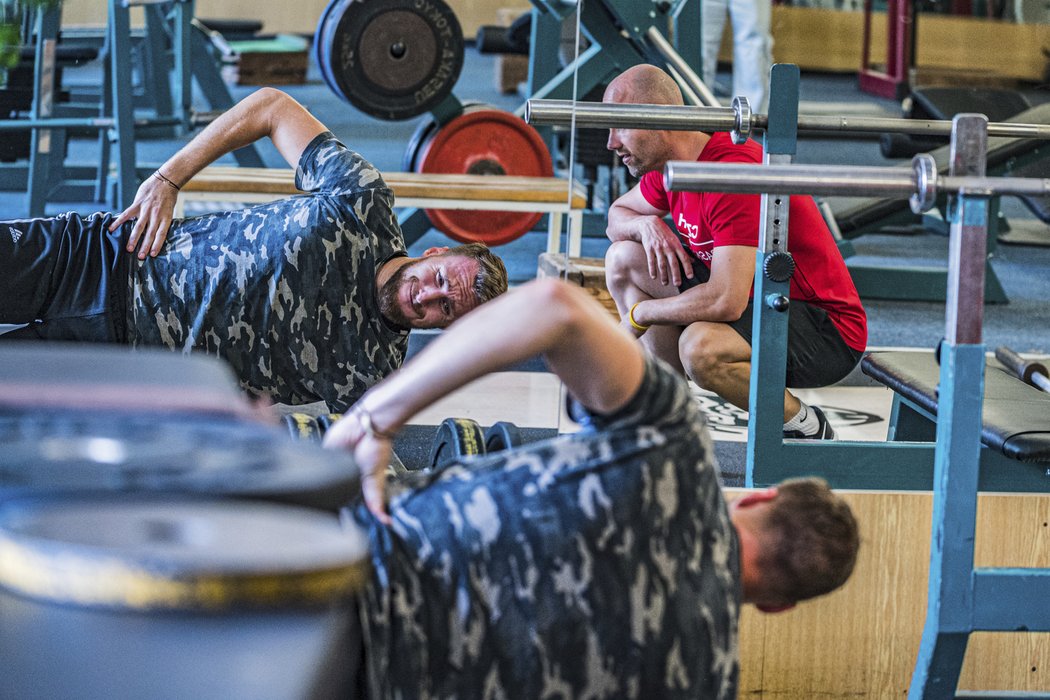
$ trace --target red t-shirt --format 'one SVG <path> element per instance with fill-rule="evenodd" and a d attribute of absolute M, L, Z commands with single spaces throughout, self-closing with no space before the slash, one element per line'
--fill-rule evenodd
<path fill-rule="evenodd" d="M 805 301 L 826 311 L 845 342 L 854 350 L 864 351 L 867 340 L 866 315 L 846 265 L 812 197 L 792 196 L 790 200 L 788 248 L 797 266 L 790 283 L 790 298 Z M 714 247 L 733 245 L 757 247 L 760 221 L 760 195 L 733 194 L 716 192 L 665 191 L 662 171 L 651 171 L 641 178 L 640 192 L 654 208 L 670 212 L 683 245 L 709 268 Z M 742 145 L 733 144 L 728 133 L 713 133 L 697 162 L 729 162 L 762 163 L 762 149 L 751 139 Z"/>

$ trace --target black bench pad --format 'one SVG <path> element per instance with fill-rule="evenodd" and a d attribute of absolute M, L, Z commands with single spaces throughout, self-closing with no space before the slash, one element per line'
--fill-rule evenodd
<path fill-rule="evenodd" d="M 1021 381 L 991 358 L 986 367 L 984 395 L 982 441 L 986 446 L 999 450 L 1009 458 L 1024 462 L 1050 462 L 1050 395 Z M 937 413 L 937 387 L 940 371 L 933 352 L 888 352 L 869 353 L 862 361 L 862 371 L 933 415 Z"/>

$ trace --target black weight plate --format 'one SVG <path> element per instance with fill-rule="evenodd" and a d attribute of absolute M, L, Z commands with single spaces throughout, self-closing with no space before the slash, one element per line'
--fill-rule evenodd
<path fill-rule="evenodd" d="M 319 415 L 316 419 L 317 424 L 322 435 L 337 421 L 342 418 L 343 414 L 335 413 L 325 414 Z"/>
<path fill-rule="evenodd" d="M 335 15 L 337 19 L 341 16 L 342 6 L 346 4 L 349 0 L 331 0 L 325 8 L 320 17 L 315 33 L 313 45 L 313 52 L 323 79 L 332 91 L 343 99 L 347 99 L 341 93 L 339 87 L 331 73 L 329 49 L 330 43 L 328 37 L 334 29 L 337 22 L 330 19 Z"/>
<path fill-rule="evenodd" d="M 293 413 L 284 415 L 282 419 L 289 433 L 293 438 L 305 440 L 319 440 L 321 436 L 322 432 L 318 424 L 317 418 L 311 415 L 302 413 Z"/>
<path fill-rule="evenodd" d="M 447 418 L 441 423 L 436 434 L 428 464 L 432 468 L 441 468 L 462 457 L 485 454 L 485 436 L 479 424 L 472 419 L 460 418 Z"/>
<path fill-rule="evenodd" d="M 506 421 L 499 421 L 488 428 L 485 432 L 485 453 L 487 454 L 518 446 L 523 443 L 523 438 L 520 430 L 514 423 Z"/>
<path fill-rule="evenodd" d="M 325 44 L 318 50 L 328 54 L 328 68 L 338 88 L 337 93 L 363 112 L 386 120 L 404 120 L 426 112 L 444 100 L 452 91 L 463 65 L 464 47 L 461 29 L 453 11 L 441 0 L 350 0 L 333 9 L 325 22 L 326 26 L 335 21 L 334 31 L 323 31 Z"/>

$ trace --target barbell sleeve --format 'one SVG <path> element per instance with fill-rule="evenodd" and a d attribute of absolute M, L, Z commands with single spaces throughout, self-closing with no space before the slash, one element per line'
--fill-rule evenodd
<path fill-rule="evenodd" d="M 529 99 L 526 104 L 525 115 L 526 122 L 535 126 L 570 126 L 575 118 L 575 126 L 582 128 L 636 128 L 671 130 L 730 131 L 736 126 L 736 112 L 731 108 L 687 106 L 618 104 Z"/>
<path fill-rule="evenodd" d="M 668 190 L 702 192 L 726 192 L 756 194 L 809 194 L 831 196 L 861 196 L 895 198 L 906 198 L 916 191 L 917 186 L 912 170 L 897 167 L 782 164 L 699 163 L 686 161 L 670 161 L 665 166 L 665 184 Z"/>
<path fill-rule="evenodd" d="M 568 100 L 527 100 L 524 119 L 532 125 L 555 126 L 570 126 L 575 108 L 575 126 L 582 128 L 620 128 L 733 132 L 736 128 L 744 132 L 764 130 L 768 124 L 768 115 L 757 113 L 742 116 L 734 108 L 585 102 L 575 102 Z M 799 132 L 892 133 L 949 137 L 952 129 L 952 120 L 923 120 L 899 118 L 799 115 L 797 122 Z M 989 122 L 988 136 L 1021 138 L 1050 139 L 1050 125 L 1001 122 Z M 750 124 L 739 124 L 741 117 Z"/>
<path fill-rule="evenodd" d="M 664 175 L 665 188 L 675 191 L 707 191 L 758 194 L 802 194 L 832 196 L 872 196 L 903 199 L 910 198 L 913 211 L 920 213 L 931 209 L 939 193 L 959 193 L 972 196 L 1050 196 L 1050 179 L 1009 177 L 942 176 L 937 173 L 934 159 L 929 154 L 919 154 L 913 159 L 911 168 L 874 166 L 783 164 L 701 163 L 690 161 L 671 161 L 665 166 Z"/>

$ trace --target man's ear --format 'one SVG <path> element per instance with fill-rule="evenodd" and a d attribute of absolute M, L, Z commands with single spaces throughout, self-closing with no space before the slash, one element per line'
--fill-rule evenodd
<path fill-rule="evenodd" d="M 446 246 L 434 246 L 436 247 L 431 247 L 425 250 L 422 255 L 424 257 L 428 257 L 434 255 L 439 255 L 445 253 L 450 249 Z"/>
<path fill-rule="evenodd" d="M 778 605 L 767 605 L 755 604 L 757 609 L 764 613 L 770 613 L 768 614 L 783 612 L 791 609 L 795 607 L 795 604 Z"/>
<path fill-rule="evenodd" d="M 751 492 L 734 501 L 735 508 L 742 508 L 767 502 L 776 498 L 778 491 L 775 486 L 764 489 Z"/>

